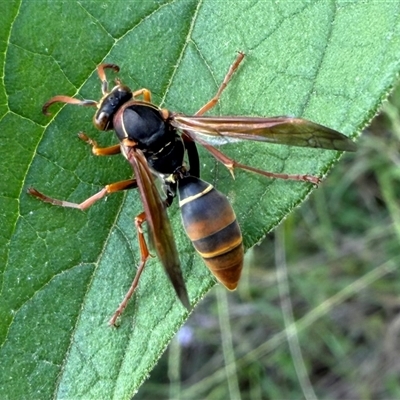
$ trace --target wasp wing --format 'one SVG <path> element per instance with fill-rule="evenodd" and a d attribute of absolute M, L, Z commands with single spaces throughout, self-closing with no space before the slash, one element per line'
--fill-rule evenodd
<path fill-rule="evenodd" d="M 151 237 L 158 256 L 165 269 L 168 276 L 181 302 L 187 309 L 191 308 L 187 291 L 180 266 L 179 256 L 176 247 L 170 222 L 166 211 L 166 207 L 161 198 L 153 181 L 153 177 L 146 160 L 141 151 L 130 147 L 127 153 L 127 158 L 134 170 L 135 176 L 143 205 Z"/>
<path fill-rule="evenodd" d="M 257 117 L 241 117 L 231 116 L 227 117 L 193 116 L 189 116 L 178 114 L 173 114 L 171 123 L 174 127 L 184 131 L 194 140 L 205 141 L 211 144 L 222 144 L 232 142 L 239 140 L 250 140 L 304 147 L 319 148 L 343 151 L 355 151 L 357 146 L 346 136 L 336 131 L 324 126 L 300 118 L 280 117 L 265 118 Z"/>

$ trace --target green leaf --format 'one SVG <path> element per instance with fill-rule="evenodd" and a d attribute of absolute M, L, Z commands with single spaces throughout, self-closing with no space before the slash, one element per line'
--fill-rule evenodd
<path fill-rule="evenodd" d="M 246 58 L 213 113 L 258 116 L 292 115 L 306 118 L 355 137 L 375 114 L 391 87 L 400 68 L 399 5 L 395 2 L 301 1 L 295 2 L 183 0 L 167 1 L 114 1 L 9 2 L 0 15 L 1 52 L 0 125 L 1 144 L 0 219 L 3 230 L 0 236 L 1 281 L 0 312 L 0 398 L 130 398 L 147 376 L 171 338 L 187 317 L 157 260 L 151 260 L 143 273 L 138 290 L 122 317 L 120 329 L 109 329 L 107 322 L 130 286 L 139 257 L 133 219 L 142 209 L 137 191 L 110 196 L 85 212 L 54 207 L 27 196 L 26 189 L 31 186 L 55 198 L 79 202 L 100 190 L 105 184 L 129 178 L 133 172 L 122 157 L 95 158 L 75 134 L 82 129 L 104 146 L 116 142 L 112 134 L 96 132 L 91 122 L 93 110 L 67 106 L 50 118 L 41 115 L 41 106 L 52 96 L 62 94 L 98 100 L 101 93 L 95 67 L 102 62 L 113 62 L 121 67 L 120 79 L 134 89 L 145 87 L 152 91 L 154 102 L 175 111 L 193 113 L 212 97 L 239 49 L 246 53 Z M 229 196 L 243 231 L 246 247 L 251 246 L 276 225 L 309 194 L 313 186 L 305 183 L 270 180 L 238 170 L 234 181 L 226 169 L 202 150 L 202 177 Z M 224 152 L 237 160 L 269 171 L 324 175 L 340 155 L 336 152 L 256 143 L 242 143 L 224 146 Z M 183 232 L 176 203 L 169 211 L 191 300 L 197 303 L 215 283 Z"/>

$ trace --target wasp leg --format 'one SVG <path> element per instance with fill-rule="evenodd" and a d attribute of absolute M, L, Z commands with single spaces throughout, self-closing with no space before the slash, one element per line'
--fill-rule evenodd
<path fill-rule="evenodd" d="M 120 144 L 115 145 L 103 148 L 98 146 L 96 141 L 95 141 L 82 132 L 81 131 L 78 135 L 80 139 L 92 146 L 92 153 L 97 156 L 105 156 L 119 154 L 121 153 L 121 149 Z"/>
<path fill-rule="evenodd" d="M 81 203 L 74 203 L 56 199 L 47 196 L 41 193 L 33 188 L 29 188 L 28 191 L 29 194 L 45 202 L 50 204 L 64 207 L 73 208 L 79 209 L 83 211 L 91 206 L 96 202 L 101 199 L 105 196 L 109 194 L 124 190 L 132 189 L 137 187 L 136 179 L 130 179 L 128 180 L 122 181 L 114 183 L 107 185 L 101 190 Z"/>
<path fill-rule="evenodd" d="M 234 174 L 233 172 L 234 168 L 238 168 L 250 171 L 259 174 L 263 175 L 270 178 L 276 178 L 280 179 L 310 182 L 316 185 L 320 183 L 320 178 L 310 175 L 295 174 L 293 175 L 289 174 L 275 173 L 266 171 L 243 164 L 236 161 L 230 158 L 223 153 L 219 151 L 219 150 L 203 141 L 199 141 L 216 159 L 226 166 L 234 178 Z"/>
<path fill-rule="evenodd" d="M 185 147 L 186 145 L 196 141 L 206 148 L 214 157 L 228 168 L 234 178 L 234 174 L 233 172 L 234 168 L 238 168 L 246 170 L 266 176 L 270 178 L 276 178 L 288 180 L 292 180 L 310 182 L 314 184 L 320 183 L 320 178 L 310 175 L 304 175 L 298 174 L 292 175 L 288 174 L 274 173 L 266 171 L 242 164 L 230 158 L 220 151 L 206 142 L 199 139 L 193 140 L 189 132 L 185 131 L 182 136 L 185 142 Z M 217 103 L 223 91 L 227 86 L 230 80 L 242 61 L 245 55 L 243 52 L 239 52 L 237 57 L 233 64 L 230 67 L 226 75 L 215 96 L 202 107 L 195 115 L 202 115 L 214 107 Z M 194 164 L 196 165 L 196 159 L 194 155 Z M 194 169 L 196 173 L 198 169 Z"/>
<path fill-rule="evenodd" d="M 204 105 L 195 115 L 202 115 L 206 112 L 213 108 L 217 103 L 223 91 L 226 87 L 232 76 L 239 66 L 245 55 L 243 52 L 239 52 L 237 57 L 233 64 L 230 67 L 226 75 L 215 96 Z"/>
<path fill-rule="evenodd" d="M 182 137 L 187 153 L 189 165 L 189 171 L 191 175 L 196 177 L 199 178 L 200 176 L 200 161 L 199 156 L 195 142 L 188 135 L 183 132 Z"/>
<path fill-rule="evenodd" d="M 146 221 L 146 215 L 144 211 L 135 218 L 135 224 L 137 232 L 140 252 L 141 259 L 135 276 L 131 286 L 120 304 L 112 317 L 108 323 L 110 326 L 114 326 L 118 317 L 122 314 L 138 285 L 139 279 L 144 269 L 146 263 L 150 255 L 146 241 L 143 232 L 142 228 L 142 224 Z"/>
<path fill-rule="evenodd" d="M 145 102 L 147 102 L 151 103 L 151 92 L 147 89 L 143 88 L 143 89 L 138 90 L 132 93 L 132 94 L 134 98 L 139 96 L 142 95 Z"/>

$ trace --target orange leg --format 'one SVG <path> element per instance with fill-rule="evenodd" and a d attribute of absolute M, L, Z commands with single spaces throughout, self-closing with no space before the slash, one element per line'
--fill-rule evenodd
<path fill-rule="evenodd" d="M 108 194 L 113 193 L 124 190 L 132 189 L 137 187 L 136 179 L 131 179 L 127 180 L 114 183 L 107 185 L 101 190 L 81 203 L 74 203 L 56 199 L 47 196 L 41 193 L 33 188 L 29 188 L 28 191 L 29 194 L 45 202 L 50 204 L 64 207 L 80 209 L 82 211 L 88 208 Z"/>
<path fill-rule="evenodd" d="M 215 156 L 217 156 L 209 149 L 213 146 L 208 145 L 204 142 L 200 142 L 198 139 L 194 140 L 187 131 L 183 131 L 182 137 L 185 143 L 185 146 L 188 152 L 189 158 L 190 168 L 190 172 L 193 176 L 200 177 L 200 168 L 198 155 L 197 150 L 194 143 L 197 141 L 200 143 Z M 216 95 L 204 105 L 201 109 L 197 111 L 195 115 L 202 115 L 213 108 L 217 103 L 223 91 L 226 87 L 232 76 L 239 66 L 245 55 L 243 52 L 239 52 L 237 57 L 233 64 L 230 67 L 222 83 L 218 89 Z M 219 151 L 215 149 L 217 153 Z"/>
<path fill-rule="evenodd" d="M 123 190 L 135 188 L 137 187 L 135 178 L 130 180 L 127 180 L 108 185 L 99 192 L 81 203 L 72 203 L 48 197 L 39 192 L 33 188 L 28 189 L 28 193 L 37 198 L 45 202 L 58 206 L 76 208 L 82 210 L 82 211 L 88 208 L 107 194 Z M 122 313 L 137 287 L 138 285 L 139 279 L 144 269 L 146 262 L 150 256 L 147 244 L 142 229 L 142 224 L 147 220 L 144 211 L 135 218 L 135 224 L 137 232 L 141 259 L 134 279 L 130 288 L 109 322 L 109 325 L 115 325 L 116 320 Z"/>
<path fill-rule="evenodd" d="M 74 203 L 56 199 L 47 196 L 32 188 L 28 188 L 28 193 L 35 197 L 36 197 L 45 202 L 59 206 L 79 209 L 83 211 L 108 194 L 130 189 L 138 187 L 135 179 L 126 180 L 107 185 L 97 193 L 87 199 L 81 203 Z M 116 145 L 104 148 L 98 147 L 97 143 L 81 132 L 78 135 L 80 139 L 91 145 L 93 154 L 100 156 L 116 154 L 121 153 L 120 145 Z"/>
<path fill-rule="evenodd" d="M 147 89 L 143 88 L 143 89 L 138 90 L 132 93 L 134 98 L 139 96 L 141 95 L 143 96 L 143 100 L 147 102 L 151 103 L 151 92 Z"/>
<path fill-rule="evenodd" d="M 230 67 L 226 75 L 215 96 L 204 105 L 195 115 L 202 115 L 206 112 L 213 108 L 217 103 L 223 91 L 226 87 L 232 76 L 239 66 L 245 55 L 243 52 L 239 52 L 237 57 L 235 61 Z"/>
<path fill-rule="evenodd" d="M 118 317 L 122 314 L 128 303 L 130 299 L 134 293 L 138 285 L 140 277 L 144 269 L 146 263 L 150 256 L 148 248 L 143 232 L 142 228 L 142 224 L 146 221 L 146 216 L 144 211 L 135 218 L 135 224 L 137 232 L 140 252 L 141 258 L 135 277 L 128 291 L 112 317 L 109 321 L 109 325 L 114 326 Z"/>
<path fill-rule="evenodd" d="M 97 156 L 105 156 L 119 154 L 121 153 L 121 149 L 120 144 L 115 145 L 103 148 L 98 146 L 96 141 L 95 141 L 82 132 L 81 131 L 78 135 L 80 139 L 92 146 L 92 153 Z"/>
<path fill-rule="evenodd" d="M 100 191 L 83 202 L 78 204 L 51 198 L 42 194 L 33 188 L 28 188 L 28 193 L 37 198 L 43 201 L 54 205 L 79 209 L 83 211 L 108 194 L 137 187 L 136 179 L 131 179 L 129 180 L 123 181 L 111 184 L 106 186 Z M 138 284 L 140 276 L 144 269 L 146 262 L 150 256 L 147 244 L 142 229 L 142 224 L 147 220 L 144 211 L 135 218 L 135 224 L 138 236 L 139 245 L 141 260 L 134 279 L 130 288 L 109 322 L 109 325 L 115 325 L 116 320 L 122 313 L 133 294 Z"/>
<path fill-rule="evenodd" d="M 233 171 L 235 167 L 263 175 L 270 178 L 276 178 L 288 180 L 292 180 L 310 182 L 314 184 L 320 183 L 320 178 L 311 175 L 295 174 L 294 175 L 269 172 L 240 163 L 230 158 L 220 151 L 208 143 L 197 138 L 195 140 L 191 137 L 189 132 L 185 131 L 184 134 L 184 140 L 189 141 L 187 140 L 196 141 L 202 145 L 220 162 L 226 166 L 234 177 Z M 226 87 L 235 72 L 239 66 L 245 55 L 241 51 L 234 62 L 230 67 L 226 75 L 215 96 L 202 107 L 195 115 L 202 115 L 214 107 L 217 103 L 223 91 Z"/>
<path fill-rule="evenodd" d="M 275 173 L 266 171 L 256 168 L 240 163 L 229 157 L 224 154 L 214 147 L 204 142 L 202 143 L 200 142 L 215 158 L 227 167 L 233 177 L 235 176 L 233 172 L 234 168 L 238 168 L 242 169 L 259 174 L 263 175 L 270 178 L 275 178 L 287 180 L 292 180 L 299 181 L 310 182 L 316 185 L 320 183 L 320 178 L 311 175 L 303 174 L 293 174 Z"/>

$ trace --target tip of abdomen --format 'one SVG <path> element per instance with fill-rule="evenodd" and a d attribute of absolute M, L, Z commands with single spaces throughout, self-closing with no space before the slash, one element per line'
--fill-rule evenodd
<path fill-rule="evenodd" d="M 222 284 L 229 290 L 235 290 L 237 287 L 240 279 L 243 266 L 244 249 L 241 243 L 239 246 L 233 249 L 226 253 L 212 258 L 204 259 L 207 266 L 218 280 Z"/>

